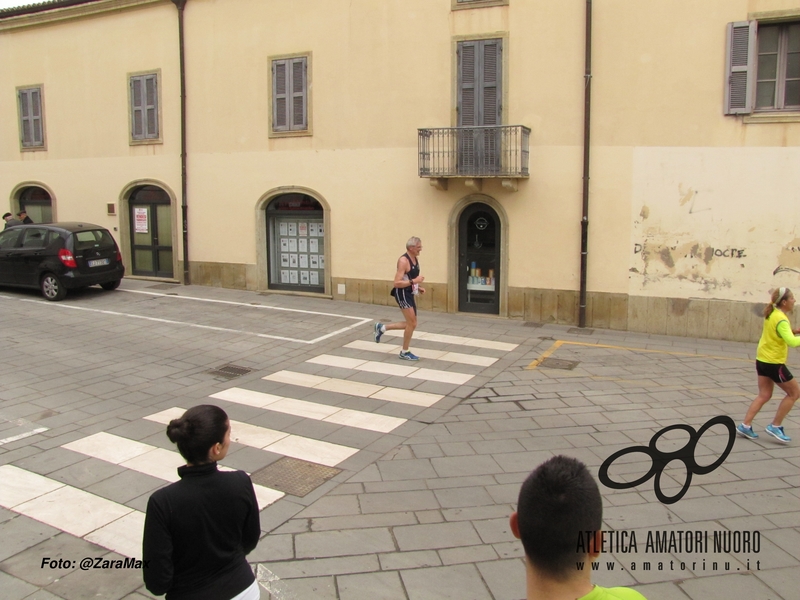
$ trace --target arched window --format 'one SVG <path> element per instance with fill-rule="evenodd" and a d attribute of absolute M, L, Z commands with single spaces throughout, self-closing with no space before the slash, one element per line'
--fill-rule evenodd
<path fill-rule="evenodd" d="M 310 196 L 298 193 L 280 195 L 272 200 L 266 208 L 267 218 L 268 281 L 270 289 L 316 292 L 320 293 L 324 292 L 325 273 L 325 247 L 324 212 L 320 203 Z"/>
<path fill-rule="evenodd" d="M 30 219 L 35 223 L 52 223 L 52 200 L 50 194 L 41 187 L 31 186 L 23 189 L 19 197 L 19 201 L 20 211 L 25 211 Z"/>

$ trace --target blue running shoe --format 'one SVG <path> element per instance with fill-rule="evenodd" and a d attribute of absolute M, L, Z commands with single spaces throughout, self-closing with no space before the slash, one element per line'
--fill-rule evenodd
<path fill-rule="evenodd" d="M 779 441 L 783 443 L 789 443 L 791 440 L 791 438 L 785 434 L 783 426 L 774 426 L 772 423 L 765 428 L 766 432 L 775 438 Z"/>
<path fill-rule="evenodd" d="M 402 349 L 398 357 L 401 359 L 411 361 L 419 361 L 419 357 L 415 355 L 409 351 L 402 351 Z"/>
<path fill-rule="evenodd" d="M 384 332 L 382 330 L 383 324 L 379 322 L 377 322 L 374 326 L 374 339 L 376 343 L 380 343 L 380 340 Z"/>
<path fill-rule="evenodd" d="M 758 434 L 754 431 L 752 427 L 747 427 L 742 423 L 737 426 L 737 432 L 744 437 L 749 439 L 754 440 L 758 438 Z"/>

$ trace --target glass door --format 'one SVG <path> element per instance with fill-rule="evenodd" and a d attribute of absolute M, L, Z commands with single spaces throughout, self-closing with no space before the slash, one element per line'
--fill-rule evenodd
<path fill-rule="evenodd" d="M 495 211 L 486 204 L 476 203 L 466 208 L 459 219 L 459 310 L 465 312 L 499 314 L 500 248 L 500 223 Z"/>
<path fill-rule="evenodd" d="M 133 193 L 130 202 L 130 214 L 132 249 L 132 274 L 137 275 L 164 278 L 173 278 L 173 247 L 171 217 L 171 208 L 167 194 L 158 188 L 148 186 Z"/>

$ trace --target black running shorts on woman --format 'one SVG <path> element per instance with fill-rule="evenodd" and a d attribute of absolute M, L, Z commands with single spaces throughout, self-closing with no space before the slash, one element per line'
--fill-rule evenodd
<path fill-rule="evenodd" d="M 793 379 L 793 376 L 785 364 L 780 364 L 768 363 L 756 360 L 756 365 L 757 375 L 769 378 L 776 383 L 785 383 Z"/>

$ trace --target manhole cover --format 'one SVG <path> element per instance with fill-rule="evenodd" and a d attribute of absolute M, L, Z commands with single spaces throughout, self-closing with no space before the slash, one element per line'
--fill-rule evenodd
<path fill-rule="evenodd" d="M 525 322 L 524 321 L 523 326 L 530 327 L 538 328 L 543 326 L 543 323 L 537 322 Z"/>
<path fill-rule="evenodd" d="M 262 469 L 251 474 L 252 482 L 298 497 L 303 497 L 339 473 L 341 469 L 326 466 L 289 457 L 284 457 Z"/>
<path fill-rule="evenodd" d="M 225 365 L 214 370 L 207 372 L 213 375 L 223 377 L 230 379 L 244 375 L 251 372 L 251 369 L 234 365 Z"/>
<path fill-rule="evenodd" d="M 163 284 L 159 284 L 150 286 L 148 286 L 148 289 L 163 290 L 171 290 L 175 288 L 181 284 L 174 284 L 167 283 Z"/>
<path fill-rule="evenodd" d="M 541 367 L 565 370 L 571 370 L 575 368 L 579 363 L 578 361 L 571 361 L 559 359 L 550 358 L 546 358 L 538 365 Z"/>
<path fill-rule="evenodd" d="M 567 332 L 572 334 L 583 335 L 589 335 L 593 334 L 594 330 L 595 329 L 585 328 L 570 328 Z"/>

